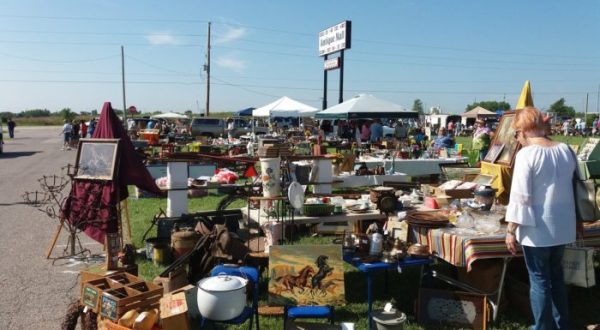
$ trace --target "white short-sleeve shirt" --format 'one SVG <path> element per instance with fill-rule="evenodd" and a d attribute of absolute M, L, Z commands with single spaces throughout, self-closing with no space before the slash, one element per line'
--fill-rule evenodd
<path fill-rule="evenodd" d="M 516 234 L 517 239 L 521 245 L 539 247 L 553 246 L 567 244 L 574 242 L 576 237 L 575 228 L 575 210 L 572 180 L 576 162 L 573 153 L 567 145 L 561 143 L 550 147 L 535 145 L 526 146 L 517 153 L 513 173 L 509 203 L 507 208 L 506 221 L 519 224 Z"/>

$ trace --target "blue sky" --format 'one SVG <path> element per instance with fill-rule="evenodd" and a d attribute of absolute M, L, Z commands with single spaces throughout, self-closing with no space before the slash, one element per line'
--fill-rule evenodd
<path fill-rule="evenodd" d="M 525 80 L 531 81 L 536 106 L 543 109 L 563 96 L 578 111 L 584 111 L 586 93 L 589 93 L 589 111 L 596 112 L 600 77 L 600 1 L 524 1 L 520 0 L 458 1 L 221 1 L 5 0 L 0 8 L 0 112 L 42 108 L 57 111 L 67 106 L 78 112 L 100 109 L 104 101 L 112 101 L 114 108 L 122 108 L 121 63 L 120 45 L 124 45 L 127 106 L 134 105 L 141 111 L 205 111 L 206 76 L 204 72 L 208 21 L 212 22 L 211 111 L 232 111 L 251 106 L 261 106 L 285 95 L 321 109 L 323 90 L 323 59 L 318 56 L 318 32 L 344 20 L 352 20 L 352 49 L 345 52 L 344 100 L 364 92 L 411 108 L 415 99 L 421 99 L 426 107 L 440 106 L 444 112 L 458 113 L 474 101 L 505 100 L 514 106 Z M 339 71 L 329 71 L 328 105 L 338 104 Z"/>

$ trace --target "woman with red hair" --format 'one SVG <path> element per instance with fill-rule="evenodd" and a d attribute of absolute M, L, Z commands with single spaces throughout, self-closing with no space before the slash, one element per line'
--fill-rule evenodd
<path fill-rule="evenodd" d="M 517 251 L 517 242 L 521 245 L 530 280 L 530 300 L 535 322 L 533 329 L 569 329 L 568 302 L 562 268 L 562 261 L 565 245 L 574 242 L 576 237 L 575 207 L 572 180 L 576 164 L 574 154 L 566 144 L 555 142 L 546 137 L 546 118 L 537 108 L 527 107 L 517 111 L 511 126 L 515 132 L 515 137 L 523 147 L 516 155 L 509 202 L 506 215 L 508 226 L 505 242 L 509 251 L 515 255 Z"/>

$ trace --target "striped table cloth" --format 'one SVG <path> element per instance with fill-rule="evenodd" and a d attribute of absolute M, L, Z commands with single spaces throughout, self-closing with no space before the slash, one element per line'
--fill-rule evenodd
<path fill-rule="evenodd" d="M 459 267 L 467 267 L 467 271 L 470 271 L 472 265 L 476 260 L 483 259 L 511 257 L 510 252 L 506 249 L 505 240 L 506 226 L 502 227 L 498 234 L 489 235 L 481 233 L 469 235 L 462 234 L 454 228 L 447 228 L 431 229 L 411 226 L 409 241 L 413 243 L 417 243 L 428 245 L 431 253 L 435 253 L 439 257 L 453 265 Z M 600 247 L 600 221 L 584 225 L 584 239 L 577 242 L 579 246 Z"/>

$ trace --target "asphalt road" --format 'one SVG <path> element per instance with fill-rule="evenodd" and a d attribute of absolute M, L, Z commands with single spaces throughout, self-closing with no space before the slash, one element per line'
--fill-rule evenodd
<path fill-rule="evenodd" d="M 24 204 L 22 195 L 27 191 L 41 190 L 38 179 L 45 175 L 61 175 L 61 168 L 68 164 L 75 164 L 76 150 L 61 151 L 62 138 L 60 135 L 61 127 L 17 127 L 14 139 L 8 139 L 5 131 L 4 153 L 0 155 L 0 329 L 59 329 L 68 304 L 79 298 L 79 270 L 85 265 L 80 261 L 72 259 L 52 261 L 45 258 L 46 252 L 58 223 L 30 205 Z M 64 229 L 52 256 L 61 256 L 67 241 L 67 237 Z M 100 245 L 82 236 L 82 244 L 96 253 L 102 249 Z"/>

